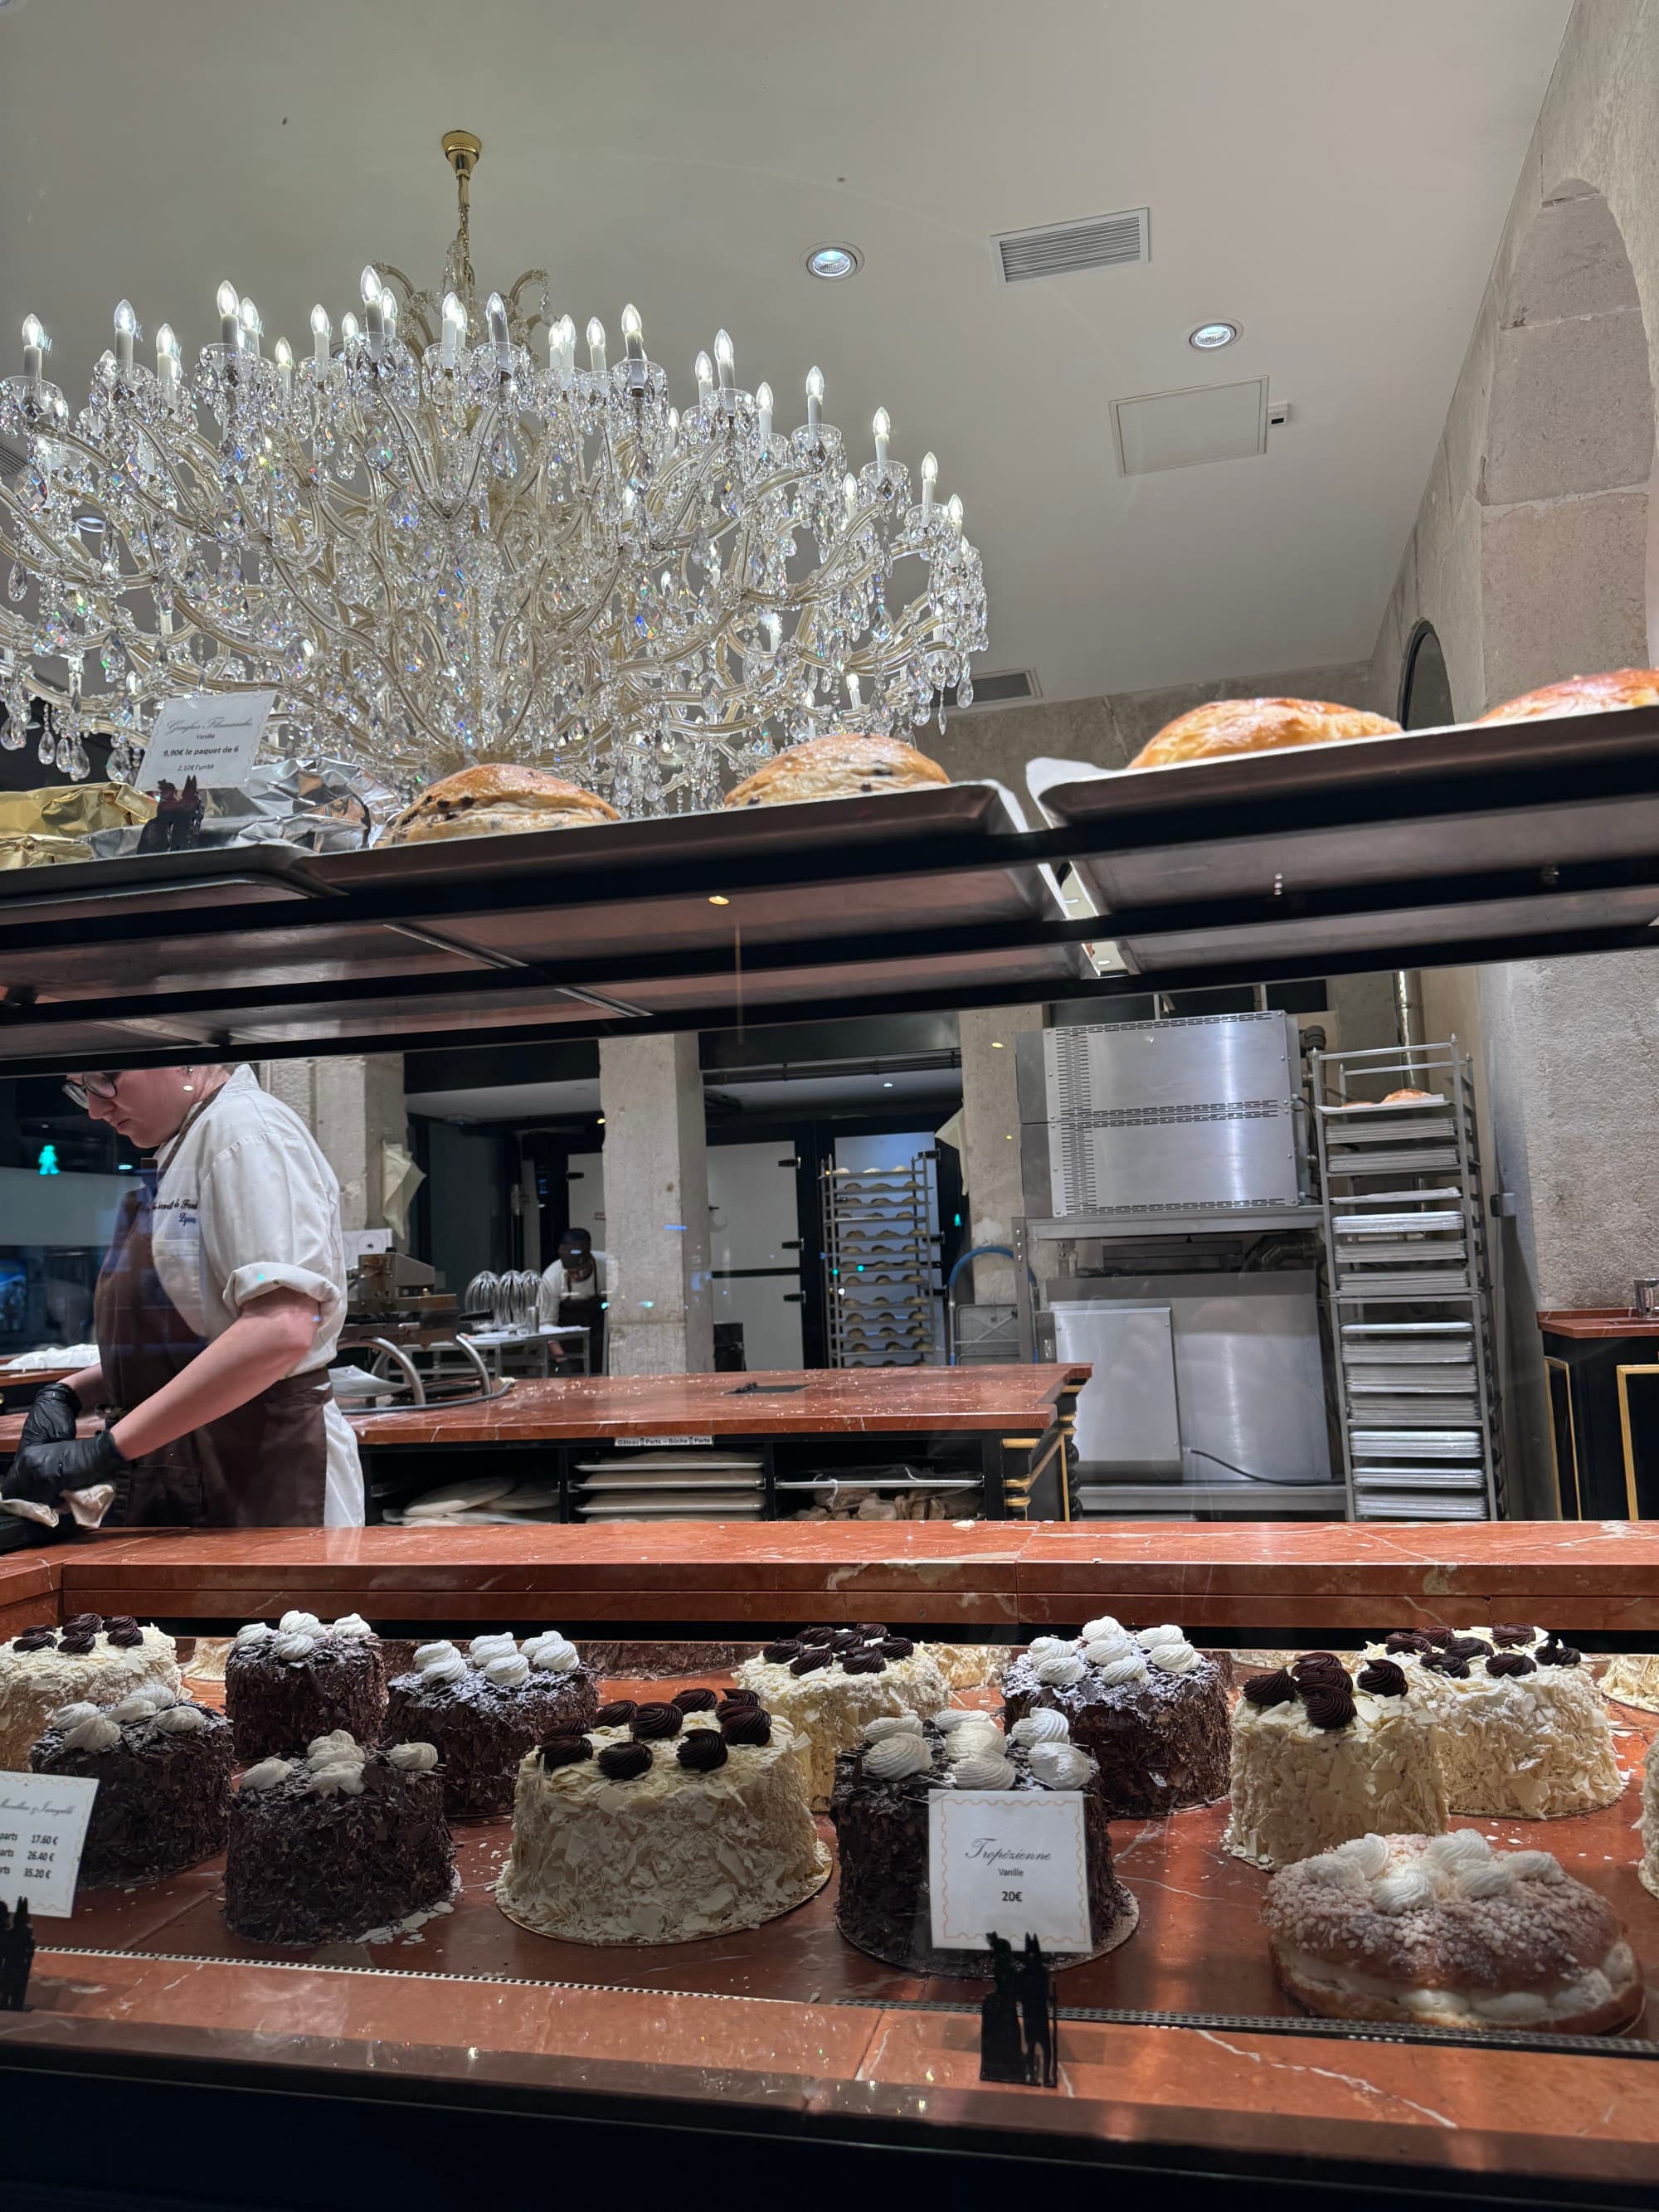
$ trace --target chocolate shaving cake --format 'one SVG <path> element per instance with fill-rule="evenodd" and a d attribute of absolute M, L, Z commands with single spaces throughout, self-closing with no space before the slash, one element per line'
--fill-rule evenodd
<path fill-rule="evenodd" d="M 856 1948 L 916 1975 L 984 1976 L 986 1953 L 939 1948 L 932 1941 L 928 1808 L 935 1791 L 945 1789 L 1083 1791 L 1092 1946 L 1086 1954 L 1057 1955 L 1051 1962 L 1060 1966 L 1101 1955 L 1126 1940 L 1136 1925 L 1137 1908 L 1113 1872 L 1107 1814 L 1088 1754 L 1069 1740 L 1062 1716 L 1047 1710 L 1018 1722 L 1006 1739 L 990 1717 L 952 1709 L 926 1721 L 911 1715 L 880 1717 L 868 1723 L 858 1747 L 838 1757 L 830 1814 L 837 1832 L 841 1868 L 836 1916 L 839 1930 Z"/>
<path fill-rule="evenodd" d="M 738 1683 L 757 1693 L 769 1711 L 788 1720 L 798 1736 L 811 1803 L 815 1811 L 826 1810 L 834 1784 L 836 1755 L 857 1743 L 866 1721 L 885 1715 L 935 1712 L 947 1703 L 949 1692 L 938 1663 L 928 1648 L 872 1622 L 853 1626 L 812 1626 L 775 1640 L 736 1669 Z"/>
<path fill-rule="evenodd" d="M 536 1934 L 606 1946 L 678 1942 L 753 1928 L 796 1907 L 823 1885 L 831 1863 L 809 1811 L 793 1730 L 757 1702 L 687 1703 L 642 1704 L 617 1724 L 550 1739 L 524 1759 L 517 1778 L 511 1849 L 495 1893 L 502 1913 Z"/>
<path fill-rule="evenodd" d="M 1401 1667 L 1439 1724 L 1438 1753 L 1450 1812 L 1474 1816 L 1535 1819 L 1579 1814 L 1613 1803 L 1623 1789 L 1605 1699 L 1576 1649 L 1529 1624 L 1517 1623 L 1481 1631 L 1396 1632 L 1367 1655 L 1390 1658 Z"/>
<path fill-rule="evenodd" d="M 527 1750 L 548 1737 L 580 1735 L 592 1721 L 598 1705 L 598 1681 L 573 1645 L 557 1630 L 546 1630 L 519 1644 L 507 1632 L 475 1637 L 464 1651 L 445 1639 L 418 1646 L 411 1669 L 390 1683 L 386 1728 L 391 1738 L 416 1737 L 436 1744 L 441 1756 L 446 1811 L 452 1821 L 504 1814 L 512 1808 L 519 1765 Z"/>
<path fill-rule="evenodd" d="M 240 1629 L 225 1664 L 226 1704 L 239 1763 L 301 1756 L 313 1739 L 342 1729 L 361 1741 L 375 1741 L 382 1732 L 386 1707 L 386 1672 L 380 1639 L 359 1614 L 349 1614 L 327 1626 L 309 1612 L 289 1611 L 275 1629 L 259 1621 Z"/>
<path fill-rule="evenodd" d="M 222 1716 L 161 1686 L 137 1689 L 115 1705 L 101 1708 L 86 1700 L 70 1704 L 57 1711 L 30 1756 L 34 1772 L 90 1778 L 97 1783 L 78 1874 L 77 1888 L 149 1884 L 210 1858 L 224 1848 L 229 1817 L 233 1732 Z"/>
<path fill-rule="evenodd" d="M 1067 1721 L 1072 1736 L 1096 1761 L 1099 1789 L 1110 1817 L 1148 1819 L 1215 1801 L 1227 1791 L 1229 1722 L 1226 1678 L 1221 1663 L 1197 1650 L 1173 1624 L 1132 1632 L 1109 1617 L 1087 1623 L 1079 1639 L 1040 1637 L 1012 1660 L 1003 1677 L 1005 1723 L 1009 1726 L 1042 1710 L 1057 1711 Z"/>
<path fill-rule="evenodd" d="M 436 1747 L 425 1742 L 402 1742 L 380 1750 L 366 1749 L 343 1730 L 318 1738 L 299 1760 L 266 1758 L 244 1772 L 231 1806 L 225 1885 L 225 1916 L 232 1929 L 251 1940 L 280 1946 L 382 1940 L 436 1912 L 448 1912 L 455 1881 L 452 1840 L 445 1815 Z"/>
<path fill-rule="evenodd" d="M 32 1747 L 46 1729 L 51 1716 L 66 1705 L 86 1703 L 101 1709 L 118 1704 L 137 1690 L 150 1686 L 177 1692 L 180 1681 L 173 1639 L 152 1626 L 141 1626 L 131 1617 L 81 1613 L 66 1620 L 58 1629 L 44 1626 L 28 1629 L 0 1647 L 0 1769 L 28 1771 Z"/>

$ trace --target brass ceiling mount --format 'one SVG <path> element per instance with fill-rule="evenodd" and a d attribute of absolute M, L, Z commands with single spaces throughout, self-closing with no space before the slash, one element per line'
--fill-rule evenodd
<path fill-rule="evenodd" d="M 476 134 L 463 129 L 445 132 L 441 140 L 442 150 L 458 180 L 464 182 L 469 179 L 482 154 L 482 142 Z"/>

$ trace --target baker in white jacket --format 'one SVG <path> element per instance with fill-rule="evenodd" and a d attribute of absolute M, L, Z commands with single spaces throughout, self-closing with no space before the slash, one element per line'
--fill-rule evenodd
<path fill-rule="evenodd" d="M 247 1066 L 88 1072 L 64 1088 L 93 1116 L 155 1158 L 125 1201 L 94 1301 L 98 1364 L 39 1393 L 0 1497 L 59 1510 L 69 1494 L 113 1487 L 108 1522 L 176 1526 L 347 1526 L 363 1522 L 363 1486 L 355 1436 L 332 1397 L 327 1371 L 345 1313 L 345 1268 L 337 1178 L 313 1139 L 293 1110 L 262 1091 Z M 108 1411 L 101 1432 L 77 1437 L 77 1416 L 99 1406 Z"/>

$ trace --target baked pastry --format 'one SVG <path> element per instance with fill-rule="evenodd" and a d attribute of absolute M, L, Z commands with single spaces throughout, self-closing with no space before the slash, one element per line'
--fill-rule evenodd
<path fill-rule="evenodd" d="M 77 1888 L 149 1884 L 212 1856 L 224 1848 L 228 1824 L 233 1760 L 231 1729 L 222 1716 L 160 1685 L 137 1689 L 111 1707 L 79 1701 L 59 1709 L 32 1752 L 30 1764 L 34 1773 L 86 1778 L 97 1781 L 77 1876 Z"/>
<path fill-rule="evenodd" d="M 683 1691 L 673 1703 L 639 1705 L 583 1733 L 551 1738 L 522 1760 L 516 1780 L 511 1850 L 495 1891 L 496 1904 L 510 1919 L 538 1934 L 599 1945 L 677 1942 L 756 1927 L 800 1905 L 827 1881 L 831 1863 L 808 1808 L 794 1731 L 754 1698 L 702 1690 Z"/>
<path fill-rule="evenodd" d="M 1613 1802 L 1623 1788 L 1604 1699 L 1575 1650 L 1529 1624 L 1496 1625 L 1490 1632 L 1397 1632 L 1370 1653 L 1398 1661 L 1439 1723 L 1438 1756 L 1452 1814 L 1535 1820 L 1583 1813 Z"/>
<path fill-rule="evenodd" d="M 537 768 L 489 763 L 465 769 L 428 787 L 387 824 L 378 842 L 383 846 L 447 838 L 545 830 L 620 820 L 619 813 L 608 801 L 568 781 Z"/>
<path fill-rule="evenodd" d="M 233 1798 L 225 1876 L 224 1914 L 234 1931 L 252 1940 L 278 1945 L 384 1940 L 435 1912 L 447 1912 L 455 1883 L 452 1841 L 444 1815 L 436 1747 L 407 1741 L 380 1750 L 366 1748 L 343 1730 L 317 1738 L 301 1759 L 264 1759 L 246 1770 Z"/>
<path fill-rule="evenodd" d="M 592 1721 L 599 1702 L 597 1679 L 572 1644 L 557 1630 L 548 1630 L 520 1645 L 507 1632 L 472 1638 L 465 1653 L 447 1639 L 434 1640 L 416 1649 L 413 1668 L 389 1683 L 385 1727 L 388 1739 L 431 1741 L 440 1753 L 446 1814 L 453 1821 L 506 1814 L 512 1807 L 519 1766 L 526 1752 L 546 1737 L 582 1733 Z"/>
<path fill-rule="evenodd" d="M 1623 1653 L 1612 1658 L 1601 1676 L 1601 1687 L 1605 1696 L 1620 1703 L 1652 1712 L 1659 1712 L 1659 1656 Z"/>
<path fill-rule="evenodd" d="M 362 1616 L 351 1613 L 326 1626 L 313 1613 L 290 1609 L 274 1629 L 260 1621 L 240 1627 L 225 1663 L 226 1709 L 234 1730 L 236 1760 L 244 1764 L 273 1756 L 298 1758 L 313 1739 L 342 1729 L 363 1743 L 380 1736 L 386 1705 L 386 1671 L 380 1639 Z"/>
<path fill-rule="evenodd" d="M 1436 1723 L 1431 1702 L 1402 1667 L 1389 1660 L 1371 1662 L 1354 1677 L 1334 1654 L 1311 1652 L 1282 1668 L 1247 1679 L 1233 1717 L 1230 1808 L 1222 1848 L 1260 1867 L 1280 1867 L 1341 1844 L 1371 1830 L 1438 1832 L 1445 1826 L 1448 1806 L 1436 1745 Z"/>
<path fill-rule="evenodd" d="M 1128 765 L 1133 769 L 1188 763 L 1246 754 L 1399 733 L 1400 725 L 1389 718 L 1328 702 L 1270 698 L 1221 700 L 1194 708 L 1164 726 Z"/>
<path fill-rule="evenodd" d="M 1269 1884 L 1261 1914 L 1280 1983 L 1308 2009 L 1322 2016 L 1481 2031 L 1534 2030 L 1559 2033 L 1612 2033 L 1631 2027 L 1644 2010 L 1644 1980 L 1623 1928 L 1605 1900 L 1542 1850 L 1497 1850 L 1476 1831 L 1436 1835 L 1370 1833 L 1282 1869 Z"/>
<path fill-rule="evenodd" d="M 830 1814 L 836 1828 L 841 1869 L 836 1905 L 837 1927 L 848 1942 L 871 1955 L 915 1974 L 982 1977 L 988 1963 L 986 1952 L 939 1948 L 931 1940 L 929 1802 L 940 1789 L 1082 1791 L 1092 1944 L 1087 1953 L 1057 1955 L 1050 1963 L 1062 1966 L 1113 1949 L 1133 1931 L 1138 1909 L 1113 1872 L 1106 1805 L 1094 1781 L 1093 1760 L 1066 1735 L 1063 1717 L 1048 1711 L 1018 1723 L 1006 1738 L 989 1716 L 952 1708 L 925 1719 L 908 1713 L 869 1722 L 855 1747 L 838 1756 Z"/>
<path fill-rule="evenodd" d="M 1575 676 L 1521 696 L 1488 711 L 1478 720 L 1482 723 L 1504 723 L 1532 719 L 1571 716 L 1659 703 L 1659 669 L 1626 669 L 1596 675 Z"/>
<path fill-rule="evenodd" d="M 82 1702 L 101 1709 L 118 1704 L 138 1689 L 155 1687 L 176 1693 L 180 1684 L 174 1640 L 152 1626 L 142 1626 L 131 1617 L 82 1613 L 71 1617 L 58 1629 L 42 1626 L 27 1630 L 0 1647 L 0 1769 L 28 1771 L 31 1750 L 58 1709 Z"/>
<path fill-rule="evenodd" d="M 726 794 L 724 804 L 728 808 L 787 804 L 949 785 L 951 779 L 941 767 L 907 743 L 887 737 L 850 732 L 820 736 L 803 741 L 775 757 Z"/>
<path fill-rule="evenodd" d="M 836 1755 L 857 1743 L 866 1722 L 881 1716 L 935 1713 L 947 1703 L 948 1692 L 939 1667 L 926 1648 L 872 1622 L 855 1627 L 813 1626 L 767 1645 L 760 1656 L 743 1662 L 735 1671 L 738 1685 L 755 1692 L 770 1712 L 788 1721 L 796 1735 L 810 1802 L 814 1811 L 826 1810 L 834 1784 Z"/>
<path fill-rule="evenodd" d="M 1229 1722 L 1226 1677 L 1216 1661 L 1199 1652 L 1173 1624 L 1133 1632 L 1107 1616 L 1087 1624 L 1079 1639 L 1041 1637 L 1012 1659 L 1003 1677 L 1005 1723 L 1011 1729 L 1030 1713 L 1053 1710 L 1066 1717 L 1073 1739 L 1093 1757 L 1098 1784 L 1110 1817 L 1150 1819 L 1218 1799 L 1228 1787 Z"/>
<path fill-rule="evenodd" d="M 1650 1742 L 1645 1759 L 1640 1830 L 1643 1849 L 1638 1871 L 1642 1882 L 1656 1897 L 1659 1897 L 1659 1758 Z"/>

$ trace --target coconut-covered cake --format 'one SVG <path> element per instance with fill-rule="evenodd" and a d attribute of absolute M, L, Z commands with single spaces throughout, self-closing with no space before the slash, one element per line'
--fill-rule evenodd
<path fill-rule="evenodd" d="M 499 1908 L 513 1921 L 540 1935 L 599 1945 L 672 1943 L 755 1927 L 801 1904 L 826 1881 L 830 1862 L 809 1811 L 795 1732 L 786 1720 L 768 1713 L 753 1692 L 686 1689 L 672 1701 L 603 1707 L 589 1730 L 552 1738 L 522 1759 L 516 1783 L 511 1848 L 495 1893 Z"/>
<path fill-rule="evenodd" d="M 232 1802 L 225 1881 L 225 1916 L 233 1930 L 251 1940 L 283 1945 L 370 1940 L 397 1932 L 435 1912 L 448 1912 L 455 1879 L 436 1748 L 428 1742 L 400 1742 L 382 1749 L 368 1748 L 344 1730 L 316 1738 L 300 1759 L 265 1758 L 246 1771 Z"/>
<path fill-rule="evenodd" d="M 1646 1711 L 1659 1712 L 1659 1656 L 1638 1654 L 1620 1654 L 1610 1660 L 1601 1678 L 1601 1688 L 1606 1697 Z"/>
<path fill-rule="evenodd" d="M 46 1729 L 51 1716 L 66 1705 L 83 1703 L 102 1709 L 119 1703 L 136 1691 L 150 1686 L 177 1692 L 180 1681 L 173 1639 L 152 1626 L 141 1627 L 133 1618 L 84 1613 L 70 1618 L 58 1629 L 44 1626 L 28 1629 L 0 1647 L 0 1769 L 28 1771 L 32 1747 Z"/>
<path fill-rule="evenodd" d="M 518 1770 L 526 1753 L 547 1737 L 580 1735 L 592 1720 L 598 1704 L 597 1680 L 574 1645 L 556 1629 L 546 1630 L 520 1643 L 506 1632 L 472 1638 L 464 1650 L 446 1639 L 418 1646 L 411 1671 L 393 1678 L 389 1686 L 386 1729 L 389 1738 L 430 1741 L 440 1752 L 447 1814 L 453 1821 L 504 1814 L 513 1805 Z"/>
<path fill-rule="evenodd" d="M 1222 1665 L 1196 1650 L 1176 1625 L 1163 1625 L 1136 1632 L 1104 1616 L 1086 1625 L 1079 1638 L 1042 1636 L 1014 1657 L 1003 1675 L 1004 1717 L 1008 1728 L 1036 1711 L 1056 1711 L 1066 1720 L 1072 1738 L 1094 1758 L 1103 1796 L 1110 1817 L 1152 1818 L 1213 1801 L 1226 1792 L 1228 1770 L 1228 1702 Z"/>
<path fill-rule="evenodd" d="M 343 1729 L 360 1741 L 374 1742 L 382 1732 L 386 1707 L 386 1674 L 380 1640 L 368 1622 L 354 1613 L 325 1625 L 313 1613 L 291 1609 L 275 1627 L 258 1621 L 240 1627 L 225 1662 L 226 1709 L 233 1727 L 238 1762 L 302 1756 L 313 1740 Z"/>
<path fill-rule="evenodd" d="M 939 1666 L 927 1649 L 873 1622 L 854 1627 L 811 1626 L 768 1644 L 759 1657 L 744 1661 L 735 1671 L 739 1684 L 754 1691 L 769 1711 L 788 1721 L 797 1737 L 811 1803 L 816 1812 L 827 1808 L 835 1781 L 835 1757 L 858 1742 L 867 1720 L 905 1712 L 933 1714 L 948 1704 L 948 1691 Z"/>
<path fill-rule="evenodd" d="M 141 1885 L 158 1881 L 210 1857 L 224 1848 L 228 1824 L 233 1758 L 231 1729 L 222 1716 L 159 1684 L 140 1687 L 111 1707 L 79 1700 L 57 1711 L 30 1755 L 35 1773 L 84 1778 L 98 1782 L 76 1879 L 78 1888 Z"/>
<path fill-rule="evenodd" d="M 1638 1871 L 1642 1882 L 1656 1897 L 1659 1897 L 1659 1753 L 1650 1743 L 1645 1759 L 1640 1831 L 1643 1850 Z"/>
<path fill-rule="evenodd" d="M 1232 1719 L 1230 1811 L 1222 1848 L 1261 1867 L 1279 1867 L 1334 1848 L 1370 1831 L 1437 1832 L 1445 1827 L 1448 1807 L 1436 1743 L 1437 1729 L 1433 1703 L 1402 1666 L 1388 1658 L 1371 1661 L 1354 1678 L 1335 1654 L 1314 1651 L 1285 1668 L 1247 1679 Z"/>
<path fill-rule="evenodd" d="M 1644 2009 L 1644 1980 L 1621 1924 L 1601 1896 L 1566 1875 L 1553 1855 L 1536 1850 L 1495 1850 L 1477 1831 L 1437 1835 L 1370 1833 L 1281 1869 L 1269 1885 L 1262 1912 L 1276 1970 L 1284 1986 L 1309 2009 L 1322 2016 L 1475 2030 L 1605 2033 L 1631 2027 Z"/>
<path fill-rule="evenodd" d="M 1093 1942 L 1088 1953 L 1057 1955 L 1056 1966 L 1100 1955 L 1126 1940 L 1136 1924 L 1136 1905 L 1114 1875 L 1106 1807 L 1095 1783 L 1094 1760 L 1070 1739 L 1064 1716 L 1047 1709 L 1017 1722 L 1006 1737 L 990 1716 L 954 1709 L 923 1719 L 909 1713 L 868 1722 L 857 1747 L 839 1756 L 830 1812 L 836 1827 L 841 1870 L 836 1906 L 837 1926 L 849 1942 L 878 1959 L 920 1975 L 981 1976 L 987 1971 L 985 1952 L 939 1948 L 932 1939 L 929 1830 L 929 1802 L 941 1789 L 1084 1792 L 1085 1839 Z"/>
<path fill-rule="evenodd" d="M 1449 1808 L 1454 1814 L 1529 1819 L 1555 1817 L 1592 1810 L 1613 1802 L 1623 1788 L 1605 1701 L 1575 1649 L 1533 1626 L 1499 1624 L 1488 1632 L 1397 1632 L 1371 1650 L 1402 1666 L 1415 1692 L 1425 1697 L 1440 1725 L 1439 1754 Z"/>

